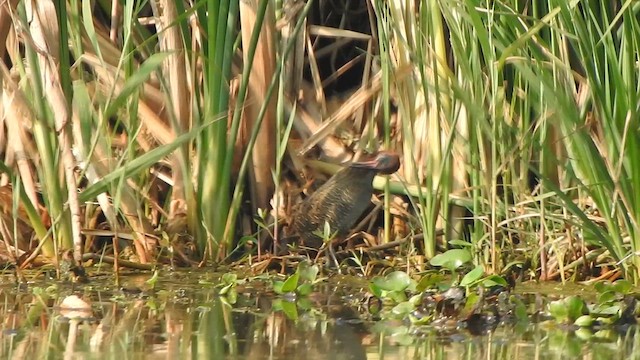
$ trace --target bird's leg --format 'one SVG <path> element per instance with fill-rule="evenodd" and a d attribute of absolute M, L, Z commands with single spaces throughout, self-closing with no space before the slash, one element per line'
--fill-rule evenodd
<path fill-rule="evenodd" d="M 334 264 L 337 269 L 339 274 L 341 274 L 341 272 L 339 264 L 336 257 L 335 251 L 333 245 L 333 239 L 331 239 L 328 243 L 329 252 L 331 259 L 332 261 L 333 259 Z"/>
<path fill-rule="evenodd" d="M 328 251 L 328 260 L 325 264 L 326 267 L 329 268 L 332 262 L 338 270 L 338 273 L 341 274 L 341 272 L 334 248 L 333 247 L 334 237 L 324 241 L 323 245 L 318 251 L 315 260 L 316 263 L 324 252 L 326 257 Z"/>

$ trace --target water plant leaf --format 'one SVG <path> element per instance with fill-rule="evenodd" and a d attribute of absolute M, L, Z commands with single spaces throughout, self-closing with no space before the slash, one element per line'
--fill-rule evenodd
<path fill-rule="evenodd" d="M 592 316 L 588 315 L 582 315 L 575 320 L 574 324 L 581 327 L 590 327 L 592 326 L 594 322 L 594 318 Z"/>
<path fill-rule="evenodd" d="M 403 291 L 409 287 L 412 280 L 409 275 L 402 271 L 395 271 L 388 274 L 384 277 L 377 277 L 372 280 L 374 285 L 383 290 L 396 292 Z"/>
<path fill-rule="evenodd" d="M 155 288 L 156 285 L 159 279 L 159 274 L 158 270 L 155 270 L 154 273 L 151 278 L 150 278 L 145 282 L 151 286 L 151 288 Z"/>
<path fill-rule="evenodd" d="M 300 280 L 307 281 L 314 283 L 317 278 L 318 272 L 319 274 L 319 269 L 318 265 L 309 263 L 308 261 L 303 261 L 298 265 L 297 272 L 300 276 Z"/>
<path fill-rule="evenodd" d="M 556 300 L 558 301 L 553 301 L 549 303 L 548 308 L 550 314 L 556 321 L 564 323 L 568 321 L 568 311 L 565 303 L 561 300 Z"/>
<path fill-rule="evenodd" d="M 294 321 L 298 319 L 298 313 L 296 304 L 293 302 L 286 301 L 282 299 L 274 299 L 272 306 L 274 310 L 283 312 L 287 318 Z"/>
<path fill-rule="evenodd" d="M 407 300 L 407 297 L 404 291 L 389 291 L 391 292 L 387 292 L 385 297 L 392 300 L 395 303 L 399 303 L 403 302 Z"/>
<path fill-rule="evenodd" d="M 405 301 L 398 304 L 391 309 L 392 313 L 403 318 L 409 315 L 414 309 L 415 308 L 413 304 L 409 301 Z"/>
<path fill-rule="evenodd" d="M 467 273 L 463 278 L 460 283 L 460 286 L 466 287 L 471 285 L 478 281 L 482 276 L 484 271 L 482 266 L 477 266 L 477 267 Z"/>
<path fill-rule="evenodd" d="M 510 302 L 514 304 L 515 304 L 515 309 L 514 313 L 516 317 L 517 320 L 521 322 L 529 322 L 529 317 L 527 312 L 527 308 L 523 301 L 518 297 L 511 294 L 510 298 Z"/>
<path fill-rule="evenodd" d="M 444 267 L 450 269 L 448 270 L 454 271 L 464 264 L 470 262 L 472 258 L 470 251 L 466 249 L 451 249 L 443 253 L 436 255 L 430 261 L 431 266 Z"/>
<path fill-rule="evenodd" d="M 423 295 L 421 292 L 410 297 L 410 299 L 408 300 L 414 307 L 414 308 L 421 304 L 422 303 Z"/>
<path fill-rule="evenodd" d="M 233 273 L 226 273 L 222 275 L 221 279 L 224 284 L 233 284 L 237 283 L 237 274 Z"/>
<path fill-rule="evenodd" d="M 612 301 L 614 301 L 617 297 L 616 293 L 613 291 L 606 291 L 601 293 L 598 297 L 598 303 L 599 305 L 603 305 Z"/>
<path fill-rule="evenodd" d="M 594 289 L 599 293 L 603 293 L 611 289 L 612 284 L 608 281 L 599 281 L 594 284 Z"/>
<path fill-rule="evenodd" d="M 620 312 L 621 308 L 621 304 L 614 304 L 616 305 L 598 307 L 597 309 L 594 309 L 593 313 L 598 315 L 601 316 L 611 316 L 616 315 Z"/>
<path fill-rule="evenodd" d="M 228 289 L 224 295 L 224 297 L 220 297 L 221 300 L 231 305 L 232 305 L 236 304 L 237 300 L 237 291 L 232 287 Z"/>
<path fill-rule="evenodd" d="M 284 293 L 283 290 L 284 281 L 282 281 L 276 280 L 278 281 L 274 281 L 272 287 L 275 293 L 279 294 L 283 294 Z"/>
<path fill-rule="evenodd" d="M 370 284 L 369 282 L 369 289 L 374 296 L 378 298 L 382 298 L 383 296 L 383 290 L 377 285 L 376 284 L 376 278 L 374 278 Z"/>
<path fill-rule="evenodd" d="M 587 313 L 588 308 L 584 300 L 578 296 L 570 296 L 563 299 L 549 303 L 549 307 L 548 308 L 551 315 L 556 321 L 564 323 L 571 323 L 581 316 Z"/>
<path fill-rule="evenodd" d="M 627 280 L 621 279 L 622 280 L 617 280 L 613 285 L 613 290 L 619 293 L 624 295 L 629 294 L 629 293 L 633 287 L 633 284 Z"/>
<path fill-rule="evenodd" d="M 587 312 L 587 306 L 585 302 L 581 297 L 577 296 L 570 296 L 565 299 L 566 305 L 567 303 L 569 318 L 576 319 Z"/>
<path fill-rule="evenodd" d="M 473 310 L 481 299 L 480 295 L 474 292 L 470 292 L 466 297 L 464 305 L 463 313 L 467 315 L 468 316 L 472 314 Z"/>
<path fill-rule="evenodd" d="M 302 296 L 306 296 L 313 292 L 313 286 L 309 283 L 302 283 L 296 290 L 297 294 L 301 295 Z"/>
<path fill-rule="evenodd" d="M 298 286 L 298 284 L 300 276 L 298 273 L 295 273 L 283 282 L 282 289 L 283 293 L 290 293 L 295 292 Z"/>
<path fill-rule="evenodd" d="M 588 328 L 584 327 L 578 329 L 574 332 L 577 338 L 581 340 L 582 341 L 590 341 L 593 337 L 593 332 Z"/>
<path fill-rule="evenodd" d="M 298 308 L 304 310 L 309 310 L 313 308 L 313 304 L 308 297 L 304 297 L 299 299 L 296 302 Z"/>
<path fill-rule="evenodd" d="M 429 289 L 436 288 L 444 279 L 444 275 L 439 273 L 429 273 L 420 278 L 416 287 L 416 291 L 423 292 Z"/>
<path fill-rule="evenodd" d="M 465 248 L 467 247 L 471 247 L 472 245 L 470 242 L 458 239 L 453 239 L 455 240 L 451 240 L 447 243 L 452 246 L 457 246 Z"/>
<path fill-rule="evenodd" d="M 489 288 L 489 287 L 498 286 L 508 287 L 508 283 L 502 276 L 496 275 L 490 275 L 483 280 L 483 286 Z"/>
<path fill-rule="evenodd" d="M 222 285 L 223 285 L 219 292 L 220 296 L 221 295 L 233 296 L 232 291 L 229 290 L 231 290 L 236 286 L 237 282 L 237 274 L 233 273 L 226 273 L 222 275 L 221 280 Z"/>

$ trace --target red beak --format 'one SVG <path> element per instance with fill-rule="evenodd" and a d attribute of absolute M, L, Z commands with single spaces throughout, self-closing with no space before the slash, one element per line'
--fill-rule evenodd
<path fill-rule="evenodd" d="M 395 153 L 386 151 L 382 151 L 377 153 L 374 157 L 367 160 L 356 162 L 351 163 L 349 167 L 358 168 L 371 169 L 383 174 L 391 174 L 398 170 L 400 166 L 399 156 Z"/>

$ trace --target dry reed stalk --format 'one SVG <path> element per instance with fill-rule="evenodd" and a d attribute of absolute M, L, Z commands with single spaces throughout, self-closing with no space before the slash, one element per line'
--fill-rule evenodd
<path fill-rule="evenodd" d="M 79 264 L 82 258 L 81 215 L 77 184 L 75 176 L 75 160 L 72 153 L 72 137 L 69 128 L 70 119 L 69 108 L 69 103 L 63 91 L 60 79 L 60 71 L 69 71 L 69 69 L 60 69 L 59 54 L 60 47 L 58 43 L 60 34 L 57 19 L 56 9 L 52 1 L 42 0 L 37 2 L 33 1 L 27 3 L 27 8 L 31 13 L 30 33 L 32 37 L 41 71 L 41 76 L 46 96 L 53 112 L 60 149 L 63 169 L 66 182 L 67 196 L 71 218 L 71 234 L 73 242 L 73 248 L 74 260 Z"/>
<path fill-rule="evenodd" d="M 184 42 L 178 22 L 178 12 L 174 1 L 163 0 L 161 1 L 150 1 L 156 18 L 156 27 L 160 42 L 160 50 L 170 53 L 164 65 L 164 74 L 169 107 L 174 121 L 171 122 L 174 134 L 182 134 L 190 129 L 190 119 L 189 98 L 191 94 L 187 84 L 188 74 L 185 55 Z M 171 219 L 187 213 L 186 190 L 191 187 L 185 187 L 185 177 L 181 169 L 186 169 L 189 161 L 189 144 L 187 144 L 170 156 L 173 186 L 169 218 Z"/>
<path fill-rule="evenodd" d="M 5 163 L 8 166 L 12 166 L 15 160 L 26 194 L 35 208 L 38 208 L 39 204 L 35 180 L 36 176 L 33 172 L 29 158 L 33 159 L 37 158 L 37 153 L 27 133 L 25 124 L 29 124 L 33 115 L 25 100 L 24 95 L 10 75 L 10 74 L 4 63 L 0 63 L 0 77 L 3 81 L 2 106 L 5 113 L 2 118 L 7 129 L 7 136 L 8 140 L 6 152 Z M 10 154 L 14 154 L 13 161 L 9 158 Z"/>
<path fill-rule="evenodd" d="M 275 22 L 273 4 L 269 2 L 257 45 L 253 61 L 253 65 L 249 80 L 249 87 L 243 112 L 246 128 L 251 129 L 255 126 L 260 109 L 265 100 L 265 96 L 276 67 L 275 32 Z M 264 116 L 260 131 L 253 148 L 260 150 L 252 152 L 252 165 L 249 169 L 251 196 L 255 214 L 258 209 L 267 209 L 274 190 L 274 184 L 272 174 L 272 170 L 276 156 L 275 146 L 277 139 L 275 131 L 276 127 L 276 98 L 272 97 L 269 102 L 267 111 Z M 258 4 L 257 0 L 240 1 L 240 18 L 243 44 L 248 48 L 251 40 L 252 32 L 256 24 L 256 15 Z M 249 61 L 247 52 L 243 52 L 244 62 Z"/>
<path fill-rule="evenodd" d="M 380 72 L 374 78 L 370 86 L 362 86 L 347 99 L 344 104 L 325 121 L 318 128 L 304 143 L 299 151 L 302 154 L 306 153 L 322 139 L 333 133 L 337 127 L 352 116 L 368 101 L 381 90 L 382 84 Z M 396 76 L 395 81 L 399 83 L 404 81 L 405 77 L 411 73 L 411 66 L 405 66 L 397 69 L 395 74 Z"/>

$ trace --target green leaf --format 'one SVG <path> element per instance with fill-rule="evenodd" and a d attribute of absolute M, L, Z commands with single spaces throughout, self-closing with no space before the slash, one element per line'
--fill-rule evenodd
<path fill-rule="evenodd" d="M 569 296 L 567 298 L 549 303 L 549 311 L 552 316 L 558 321 L 564 323 L 569 323 L 573 322 L 581 316 L 587 313 L 587 306 L 583 299 L 577 296 Z"/>
<path fill-rule="evenodd" d="M 306 281 L 313 283 L 317 278 L 318 272 L 319 274 L 319 269 L 318 265 L 309 263 L 308 261 L 303 261 L 298 265 L 297 272 L 299 275 L 301 280 Z"/>
<path fill-rule="evenodd" d="M 517 320 L 521 322 L 529 322 L 529 319 L 526 306 L 522 301 L 522 300 L 517 297 L 512 295 L 510 298 L 510 301 L 515 304 L 515 315 Z"/>
<path fill-rule="evenodd" d="M 95 198 L 96 196 L 109 190 L 110 185 L 117 181 L 131 177 L 142 171 L 147 171 L 151 166 L 165 157 L 174 151 L 180 146 L 196 137 L 205 127 L 211 124 L 207 123 L 175 138 L 173 142 L 158 147 L 139 156 L 123 165 L 113 170 L 99 181 L 90 185 L 78 195 L 81 202 L 86 202 Z"/>
<path fill-rule="evenodd" d="M 167 52 L 158 52 L 160 53 L 155 53 L 148 57 L 146 61 L 126 80 L 121 90 L 109 104 L 105 111 L 104 118 L 108 118 L 118 110 L 124 108 L 127 101 L 135 91 L 139 90 L 142 85 L 148 80 L 149 76 L 159 68 L 171 53 Z"/>
<path fill-rule="evenodd" d="M 568 312 L 566 304 L 561 300 L 556 300 L 558 301 L 553 301 L 549 303 L 548 307 L 550 315 L 558 322 L 564 323 L 569 320 L 568 316 Z"/>
<path fill-rule="evenodd" d="M 236 284 L 237 280 L 237 274 L 233 273 L 226 273 L 222 275 L 221 279 L 224 284 Z"/>
<path fill-rule="evenodd" d="M 283 288 L 284 284 L 284 281 L 279 281 L 279 280 L 273 282 L 273 286 L 272 286 L 275 293 L 280 294 L 284 294 Z"/>
<path fill-rule="evenodd" d="M 407 301 L 407 297 L 405 293 L 396 291 L 391 291 L 386 294 L 386 298 L 391 300 L 395 303 L 401 303 Z"/>
<path fill-rule="evenodd" d="M 617 294 L 613 291 L 606 291 L 601 293 L 598 297 L 598 305 L 602 305 L 608 303 L 617 299 Z"/>
<path fill-rule="evenodd" d="M 309 310 L 313 308 L 313 304 L 310 300 L 309 298 L 304 297 L 299 299 L 296 302 L 298 308 L 304 310 Z"/>
<path fill-rule="evenodd" d="M 462 240 L 456 239 L 458 240 L 451 240 L 447 243 L 452 246 L 457 246 L 465 248 L 473 246 L 472 245 L 470 242 Z"/>
<path fill-rule="evenodd" d="M 226 295 L 229 291 L 229 290 L 233 289 L 233 284 L 227 284 L 220 289 L 219 294 L 222 295 Z"/>
<path fill-rule="evenodd" d="M 235 288 L 231 288 L 225 295 L 224 297 L 228 303 L 232 305 L 236 303 L 237 301 L 237 290 L 236 292 Z"/>
<path fill-rule="evenodd" d="M 412 302 L 407 301 L 403 301 L 394 307 L 393 306 L 392 313 L 401 317 L 404 317 L 408 315 L 415 309 L 414 305 L 410 303 Z"/>
<path fill-rule="evenodd" d="M 155 270 L 153 276 L 145 282 L 148 284 L 153 288 L 154 288 L 157 283 L 159 279 L 159 274 L 158 270 Z"/>
<path fill-rule="evenodd" d="M 614 290 L 619 293 L 624 295 L 629 294 L 629 293 L 633 287 L 633 284 L 627 280 L 621 279 L 623 280 L 617 280 L 613 285 Z"/>
<path fill-rule="evenodd" d="M 589 327 L 593 325 L 594 321 L 593 317 L 589 315 L 582 315 L 575 320 L 574 324 L 581 327 Z"/>
<path fill-rule="evenodd" d="M 377 285 L 376 284 L 376 276 L 369 285 L 369 289 L 372 294 L 378 298 L 383 298 L 383 290 Z"/>
<path fill-rule="evenodd" d="M 466 287 L 471 285 L 478 281 L 482 276 L 484 271 L 482 266 L 477 266 L 477 267 L 466 274 L 463 278 L 460 283 L 460 286 Z"/>
<path fill-rule="evenodd" d="M 432 266 L 444 267 L 449 269 L 453 271 L 461 266 L 466 263 L 470 262 L 472 258 L 470 251 L 466 249 L 452 249 L 440 254 L 436 255 L 429 261 Z"/>
<path fill-rule="evenodd" d="M 602 293 L 611 290 L 612 285 L 610 282 L 606 281 L 599 281 L 594 284 L 594 288 L 597 292 Z"/>
<path fill-rule="evenodd" d="M 313 289 L 313 287 L 312 285 L 308 283 L 304 283 L 299 286 L 296 291 L 298 295 L 305 296 L 306 296 L 312 293 Z"/>
<path fill-rule="evenodd" d="M 508 286 L 508 282 L 501 276 L 497 275 L 490 275 L 483 280 L 483 286 L 487 288 L 495 286 L 501 286 L 506 287 Z"/>
<path fill-rule="evenodd" d="M 285 281 L 282 286 L 282 289 L 283 293 L 290 293 L 295 292 L 298 286 L 299 277 L 300 277 L 298 273 L 295 273 L 287 279 Z"/>
<path fill-rule="evenodd" d="M 473 310 L 476 305 L 481 299 L 481 298 L 477 293 L 473 292 L 469 293 L 465 300 L 464 313 L 468 314 L 470 315 L 472 310 Z"/>
<path fill-rule="evenodd" d="M 577 296 L 570 296 L 565 299 L 565 303 L 567 304 L 568 310 L 568 314 L 570 317 L 570 319 L 576 319 L 581 316 L 587 312 L 587 306 L 585 302 L 581 297 Z"/>
<path fill-rule="evenodd" d="M 382 278 L 378 277 L 373 279 L 373 284 L 374 284 L 381 289 L 387 291 L 392 291 L 396 292 L 403 291 L 411 284 L 411 279 L 407 273 L 400 271 L 395 271 Z"/>
<path fill-rule="evenodd" d="M 426 290 L 436 288 L 444 279 L 444 275 L 437 273 L 428 273 L 421 278 L 418 283 L 416 287 L 416 291 L 420 292 L 424 292 Z"/>
<path fill-rule="evenodd" d="M 294 321 L 298 319 L 298 313 L 296 304 L 291 302 L 286 301 L 282 301 L 280 305 L 281 305 L 282 312 L 290 319 Z"/>

